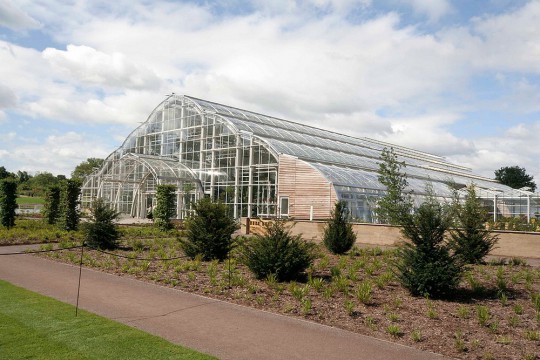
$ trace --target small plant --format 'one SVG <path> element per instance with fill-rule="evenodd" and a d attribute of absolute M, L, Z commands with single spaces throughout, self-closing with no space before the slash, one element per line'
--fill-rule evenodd
<path fill-rule="evenodd" d="M 540 332 L 538 331 L 526 331 L 525 336 L 528 340 L 533 341 L 539 341 L 540 339 Z"/>
<path fill-rule="evenodd" d="M 324 279 L 317 277 L 315 278 L 311 278 L 309 281 L 310 286 L 316 291 L 319 292 L 321 291 L 324 285 Z"/>
<path fill-rule="evenodd" d="M 468 319 L 470 315 L 470 312 L 468 307 L 464 305 L 460 305 L 458 308 L 458 317 L 460 317 L 462 319 Z"/>
<path fill-rule="evenodd" d="M 376 326 L 376 319 L 371 316 L 367 316 L 364 321 L 365 325 L 371 329 L 372 330 L 374 330 Z"/>
<path fill-rule="evenodd" d="M 494 334 L 498 332 L 499 324 L 499 322 L 498 321 L 494 321 L 490 323 L 489 326 L 490 331 Z"/>
<path fill-rule="evenodd" d="M 353 316 L 355 312 L 355 305 L 353 301 L 347 300 L 346 299 L 344 306 L 346 311 L 349 316 Z"/>
<path fill-rule="evenodd" d="M 356 241 L 356 235 L 353 230 L 352 225 L 348 220 L 349 214 L 346 201 L 341 200 L 341 201 L 336 202 L 335 207 L 331 214 L 331 217 L 328 221 L 324 229 L 323 242 L 326 248 L 331 252 L 335 254 L 343 254 L 350 250 Z"/>
<path fill-rule="evenodd" d="M 301 235 L 291 235 L 290 228 L 286 228 L 284 220 L 275 220 L 265 224 L 265 235 L 258 235 L 245 243 L 241 250 L 242 254 L 241 256 L 243 261 L 246 265 L 255 275 L 259 279 L 265 278 L 269 274 L 275 274 L 278 281 L 283 281 L 295 279 L 306 269 L 311 265 L 315 257 L 315 244 L 302 240 Z"/>
<path fill-rule="evenodd" d="M 522 258 L 518 257 L 514 257 L 510 259 L 509 264 L 509 265 L 514 266 L 527 266 L 527 261 Z"/>
<path fill-rule="evenodd" d="M 393 337 L 400 337 L 403 335 L 399 326 L 395 324 L 390 324 L 386 329 L 387 333 Z"/>
<path fill-rule="evenodd" d="M 388 318 L 390 322 L 398 322 L 400 318 L 398 314 L 392 312 L 388 314 Z"/>
<path fill-rule="evenodd" d="M 478 321 L 481 326 L 486 326 L 488 321 L 490 318 L 490 313 L 488 307 L 480 305 L 478 305 L 477 308 L 477 317 Z"/>
<path fill-rule="evenodd" d="M 505 293 L 501 293 L 499 297 L 500 302 L 502 306 L 507 306 L 508 304 L 508 298 L 506 294 Z"/>
<path fill-rule="evenodd" d="M 512 341 L 511 336 L 501 335 L 496 338 L 496 342 L 501 344 L 506 345 L 510 344 Z"/>
<path fill-rule="evenodd" d="M 221 203 L 214 203 L 208 198 L 204 198 L 192 206 L 196 214 L 185 221 L 186 235 L 186 239 L 180 239 L 180 245 L 186 255 L 193 258 L 200 253 L 204 261 L 216 259 L 221 261 L 226 259 L 233 245 L 231 238 L 232 234 L 237 230 L 238 226 L 234 220 L 227 215 L 227 207 Z M 262 278 L 267 277 L 265 273 Z"/>
<path fill-rule="evenodd" d="M 511 327 L 517 327 L 519 324 L 519 319 L 516 315 L 512 315 L 509 319 L 508 322 Z"/>
<path fill-rule="evenodd" d="M 534 307 L 537 313 L 540 313 L 540 293 L 535 293 L 531 295 L 531 299 Z"/>
<path fill-rule="evenodd" d="M 368 304 L 371 302 L 372 292 L 372 286 L 370 282 L 364 281 L 357 286 L 354 293 L 358 301 L 362 303 L 363 304 Z"/>
<path fill-rule="evenodd" d="M 457 331 L 454 335 L 454 345 L 455 347 L 458 352 L 465 352 L 468 350 L 466 346 L 465 341 L 463 338 L 463 335 L 461 331 Z"/>
<path fill-rule="evenodd" d="M 515 304 L 513 308 L 514 312 L 518 315 L 522 315 L 523 313 L 523 306 L 520 304 Z"/>
<path fill-rule="evenodd" d="M 415 342 L 421 342 L 423 339 L 421 332 L 418 330 L 414 330 L 411 334 L 411 339 Z"/>
<path fill-rule="evenodd" d="M 311 312 L 312 308 L 312 301 L 308 298 L 306 298 L 301 301 L 302 307 L 302 311 L 304 315 L 308 315 Z"/>
<path fill-rule="evenodd" d="M 433 302 L 428 299 L 427 300 L 427 307 L 428 305 L 427 315 L 429 319 L 437 319 L 438 317 L 438 315 L 435 309 Z"/>
<path fill-rule="evenodd" d="M 506 280 L 504 276 L 504 268 L 500 266 L 497 270 L 496 275 L 496 285 L 498 289 L 499 293 L 504 293 L 508 291 L 508 285 Z"/>

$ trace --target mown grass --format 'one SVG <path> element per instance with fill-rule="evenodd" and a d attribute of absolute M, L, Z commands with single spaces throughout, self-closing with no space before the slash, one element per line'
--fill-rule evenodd
<path fill-rule="evenodd" d="M 81 310 L 75 318 L 75 307 L 15 286 L 0 280 L 0 359 L 138 359 L 214 359 L 214 358 L 171 343 L 157 337 Z"/>
<path fill-rule="evenodd" d="M 18 196 L 16 200 L 17 204 L 21 205 L 22 204 L 45 204 L 45 199 L 40 197 L 22 197 Z"/>

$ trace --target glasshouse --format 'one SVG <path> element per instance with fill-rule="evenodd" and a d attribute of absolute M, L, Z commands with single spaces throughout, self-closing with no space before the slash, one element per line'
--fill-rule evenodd
<path fill-rule="evenodd" d="M 191 97 L 172 94 L 153 110 L 147 120 L 131 133 L 120 147 L 108 156 L 103 166 L 85 179 L 82 191 L 82 206 L 87 208 L 96 197 L 104 198 L 120 212 L 138 218 L 147 217 L 156 203 L 156 186 L 163 184 L 176 185 L 176 217 L 182 219 L 191 212 L 192 204 L 204 195 L 225 203 L 233 217 L 293 217 L 297 219 L 327 219 L 337 200 L 346 200 L 352 218 L 364 222 L 376 222 L 376 199 L 385 194 L 385 187 L 377 180 L 382 149 L 392 148 L 400 161 L 407 165 L 402 169 L 407 175 L 409 192 L 418 203 L 426 192 L 426 184 L 430 183 L 434 193 L 443 198 L 451 197 L 450 185 L 459 190 L 473 183 L 487 208 L 495 219 L 499 216 L 522 216 L 528 220 L 539 213 L 540 201 L 538 194 L 531 193 L 527 189 L 515 190 L 488 178 L 476 175 L 468 168 L 448 162 L 442 157 L 367 138 L 358 138 Z"/>

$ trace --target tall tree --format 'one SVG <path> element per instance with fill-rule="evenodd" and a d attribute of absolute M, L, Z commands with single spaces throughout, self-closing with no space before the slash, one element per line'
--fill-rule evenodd
<path fill-rule="evenodd" d="M 60 208 L 61 194 L 61 189 L 59 185 L 54 185 L 47 190 L 45 197 L 45 202 L 44 207 L 42 213 L 45 221 L 49 224 L 56 224 L 61 214 Z"/>
<path fill-rule="evenodd" d="M 176 186 L 168 184 L 164 184 L 162 185 L 158 185 L 156 189 L 156 194 L 157 202 L 156 206 L 153 210 L 153 218 L 156 225 L 163 231 L 169 230 L 173 227 L 171 219 L 176 213 L 175 201 L 176 193 Z"/>
<path fill-rule="evenodd" d="M 397 156 L 394 152 L 393 148 L 388 149 L 384 148 L 381 154 L 378 179 L 380 183 L 386 186 L 386 194 L 377 201 L 378 206 L 377 213 L 379 222 L 395 225 L 399 225 L 403 216 L 409 213 L 412 208 L 412 199 L 405 191 L 408 184 L 406 174 L 400 170 L 405 167 L 405 163 L 398 161 Z"/>
<path fill-rule="evenodd" d="M 8 171 L 7 170 L 4 166 L 0 166 L 0 180 L 10 177 L 11 177 L 15 178 L 15 174 L 12 173 Z"/>
<path fill-rule="evenodd" d="M 82 182 L 86 176 L 90 175 L 95 169 L 101 167 L 104 161 L 103 159 L 97 158 L 89 158 L 76 166 L 74 170 L 71 174 L 71 179 L 76 179 Z"/>
<path fill-rule="evenodd" d="M 79 181 L 70 179 L 65 181 L 61 199 L 61 216 L 59 220 L 60 226 L 65 230 L 70 231 L 77 230 L 79 223 L 80 218 L 80 214 L 78 209 L 79 201 L 79 197 L 81 189 L 81 185 Z"/>
<path fill-rule="evenodd" d="M 16 193 L 17 185 L 14 179 L 7 178 L 0 181 L 0 222 L 2 226 L 9 228 L 13 227 L 15 224 L 15 211 L 18 206 L 16 202 Z"/>
<path fill-rule="evenodd" d="M 526 169 L 518 166 L 507 166 L 495 171 L 495 179 L 502 183 L 515 189 L 519 189 L 525 187 L 529 187 L 533 193 L 536 189 L 536 185 L 533 180 L 533 176 L 527 174 Z"/>

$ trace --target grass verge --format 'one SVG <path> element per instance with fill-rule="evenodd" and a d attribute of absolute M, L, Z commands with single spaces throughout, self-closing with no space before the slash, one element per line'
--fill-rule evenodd
<path fill-rule="evenodd" d="M 75 318 L 75 310 L 73 306 L 55 300 L 29 291 L 0 280 L 0 355 L 0 359 L 143 359 L 215 359 L 215 358 L 175 345 L 160 338 L 84 311 L 79 311 L 79 315 Z"/>

